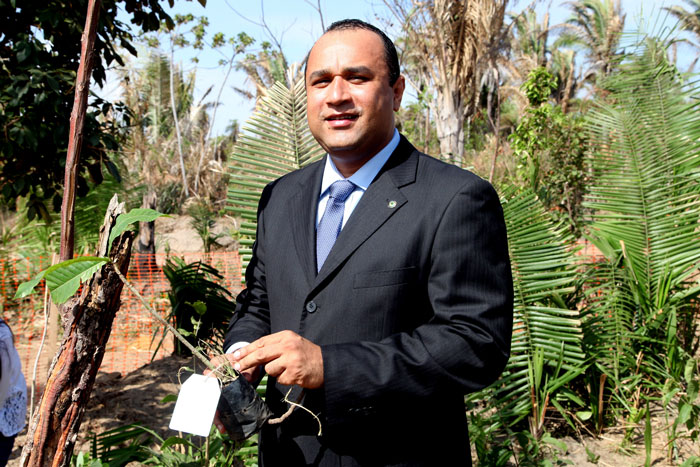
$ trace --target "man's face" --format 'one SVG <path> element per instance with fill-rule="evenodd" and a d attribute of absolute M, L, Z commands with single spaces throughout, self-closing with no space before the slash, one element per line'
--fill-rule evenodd
<path fill-rule="evenodd" d="M 383 43 L 380 37 L 372 31 L 360 29 L 330 31 L 323 35 L 316 43 L 309 54 L 306 73 L 307 111 L 310 130 L 323 148 L 335 159 L 358 168 L 391 141 L 394 130 L 394 112 L 399 108 L 404 88 L 404 80 L 401 76 L 393 86 L 389 86 L 389 72 L 385 59 Z"/>

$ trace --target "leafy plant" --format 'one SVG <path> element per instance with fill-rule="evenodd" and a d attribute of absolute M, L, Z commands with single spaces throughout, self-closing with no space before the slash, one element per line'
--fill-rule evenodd
<path fill-rule="evenodd" d="M 493 429 L 493 423 L 490 422 L 490 417 L 486 416 L 480 412 L 476 411 L 471 411 L 469 419 L 469 433 L 479 465 L 498 467 L 508 465 L 511 457 L 515 454 L 512 444 L 513 440 L 509 437 L 502 434 Z M 498 412 L 496 412 L 495 417 L 498 417 Z"/>
<path fill-rule="evenodd" d="M 700 377 L 698 374 L 698 362 L 693 358 L 688 358 L 686 361 L 685 371 L 681 381 L 669 379 L 664 387 L 664 390 L 662 402 L 665 409 L 671 404 L 672 400 L 677 399 L 677 405 L 678 415 L 671 424 L 669 438 L 669 458 L 672 458 L 677 439 L 685 437 L 697 442 L 700 432 L 700 401 L 699 397 L 700 381 Z"/>
<path fill-rule="evenodd" d="M 193 203 L 187 210 L 188 214 L 192 217 L 190 224 L 195 230 L 202 240 L 204 252 L 209 253 L 212 247 L 223 234 L 213 234 L 212 230 L 215 224 L 215 214 L 209 205 L 205 200 L 201 199 Z"/>
<path fill-rule="evenodd" d="M 61 262 L 42 271 L 32 279 L 21 284 L 18 288 L 14 298 L 19 299 L 33 293 L 34 289 L 42 279 L 46 279 L 47 286 L 51 294 L 52 301 L 57 304 L 63 303 L 76 293 L 82 283 L 91 278 L 93 274 L 98 268 L 111 261 L 106 257 L 94 257 L 84 256 Z M 148 209 L 135 209 L 129 212 L 119 215 L 111 232 L 108 240 L 110 247 L 113 240 L 122 233 L 131 227 L 133 223 L 141 221 L 151 221 L 160 216 L 159 212 Z"/>
<path fill-rule="evenodd" d="M 594 213 L 587 235 L 604 257 L 588 269 L 589 276 L 585 315 L 586 351 L 593 358 L 595 372 L 605 375 L 611 384 L 607 392 L 617 405 L 631 414 L 640 413 L 645 395 L 661 391 L 666 379 L 680 380 L 695 339 L 687 331 L 696 327 L 697 307 L 696 300 L 700 287 L 692 277 L 697 273 L 700 262 L 700 233 L 697 228 L 700 217 L 700 121 L 698 117 L 697 84 L 688 84 L 666 58 L 664 44 L 648 38 L 620 69 L 603 82 L 608 97 L 599 100 L 588 118 L 593 154 L 593 182 L 586 204 Z"/>
<path fill-rule="evenodd" d="M 528 191 L 518 193 L 512 189 L 505 191 L 502 202 L 507 228 L 515 294 L 514 309 L 514 320 L 510 359 L 500 379 L 484 390 L 469 396 L 468 401 L 487 400 L 486 409 L 496 409 L 498 416 L 487 430 L 500 431 L 512 441 L 513 436 L 510 427 L 527 417 L 530 434 L 525 438 L 539 442 L 547 435 L 544 425 L 548 410 L 560 409 L 562 405 L 556 398 L 566 400 L 569 393 L 561 391 L 565 385 L 586 369 L 587 363 L 581 347 L 583 335 L 578 311 L 567 304 L 567 297 L 575 292 L 575 260 L 566 227 L 554 223 L 532 193 Z"/>
<path fill-rule="evenodd" d="M 556 78 L 541 66 L 532 71 L 522 87 L 528 97 L 530 105 L 514 132 L 510 136 L 511 146 L 519 160 L 518 171 L 521 182 L 528 186 L 535 192 L 548 208 L 554 208 L 558 218 L 567 220 L 572 230 L 578 237 L 581 221 L 581 207 L 587 179 L 585 167 L 586 136 L 582 117 L 564 113 L 561 107 L 552 105 L 547 102 L 548 97 L 556 87 Z"/>
<path fill-rule="evenodd" d="M 220 433 L 214 426 L 205 440 L 196 440 L 190 435 L 184 437 L 174 436 L 165 439 L 153 430 L 139 425 L 126 425 L 93 436 L 89 453 L 82 452 L 73 456 L 71 465 L 75 467 L 119 467 L 136 463 L 140 465 L 151 465 L 172 467 L 193 466 L 220 466 L 241 465 L 253 467 L 257 465 L 257 437 L 253 437 L 238 445 L 230 440 L 228 436 Z"/>
<path fill-rule="evenodd" d="M 194 347 L 200 341 L 208 341 L 214 338 L 221 344 L 228 323 L 236 306 L 231 293 L 219 284 L 224 279 L 217 269 L 200 261 L 187 264 L 181 258 L 169 258 L 162 269 L 171 286 L 168 296 L 171 304 L 171 311 L 168 318 Z M 190 355 L 189 350 L 176 339 L 176 354 L 181 355 Z"/>
<path fill-rule="evenodd" d="M 126 425 L 97 434 L 92 434 L 90 453 L 82 452 L 72 457 L 71 465 L 78 467 L 96 467 L 123 466 L 130 462 L 144 462 L 148 457 L 144 449 L 151 442 L 152 437 L 149 431 L 137 425 Z"/>

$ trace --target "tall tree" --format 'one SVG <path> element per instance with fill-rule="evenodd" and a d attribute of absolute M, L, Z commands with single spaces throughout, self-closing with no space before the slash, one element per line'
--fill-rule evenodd
<path fill-rule="evenodd" d="M 160 194 L 170 187 L 177 192 L 175 205 L 179 205 L 184 192 L 181 167 L 179 163 L 178 140 L 175 129 L 175 114 L 180 127 L 183 162 L 186 166 L 186 183 L 191 184 L 194 175 L 195 155 L 202 150 L 210 122 L 206 113 L 209 104 L 203 102 L 209 93 L 205 93 L 197 103 L 193 97 L 196 74 L 192 72 L 185 76 L 177 65 L 172 66 L 168 56 L 156 50 L 151 50 L 145 61 L 133 64 L 121 71 L 122 90 L 125 103 L 134 110 L 128 117 L 131 129 L 122 142 L 125 156 L 122 161 L 130 174 Z"/>
<path fill-rule="evenodd" d="M 539 67 L 544 67 L 557 78 L 557 88 L 553 91 L 553 96 L 566 114 L 570 102 L 579 87 L 580 80 L 576 73 L 575 64 L 576 52 L 569 48 L 563 48 L 559 42 L 549 43 L 551 28 L 549 24 L 549 13 L 546 13 L 540 21 L 534 7 L 529 7 L 520 14 L 513 17 L 513 33 L 511 50 L 513 57 L 513 66 L 508 68 L 511 74 L 521 82 L 525 81 L 527 76 L 535 69 Z"/>
<path fill-rule="evenodd" d="M 624 28 L 625 16 L 622 12 L 620 0 L 577 0 L 568 3 L 573 15 L 561 27 L 563 32 L 555 44 L 560 45 L 573 45 L 582 47 L 586 52 L 586 57 L 589 63 L 589 68 L 584 74 L 584 80 L 598 79 L 609 75 L 621 56 L 619 50 L 620 36 Z"/>
<path fill-rule="evenodd" d="M 507 29 L 504 24 L 504 17 L 507 0 L 476 0 L 467 2 L 455 0 L 432 0 L 423 2 L 416 0 L 385 0 L 386 5 L 401 25 L 403 36 L 397 43 L 404 57 L 405 73 L 416 89 L 422 89 L 425 85 L 434 92 L 434 98 L 428 101 L 433 114 L 442 157 L 451 162 L 461 163 L 463 159 L 465 138 L 464 125 L 466 119 L 474 113 L 482 77 L 486 77 L 492 93 L 497 92 L 496 88 L 500 80 L 497 63 L 501 50 L 506 47 Z"/>
<path fill-rule="evenodd" d="M 31 219 L 39 215 L 47 219 L 49 210 L 59 212 L 62 200 L 61 192 L 68 141 L 68 116 L 71 111 L 77 66 L 80 54 L 82 29 L 86 18 L 87 0 L 48 0 L 40 2 L 22 2 L 0 0 L 0 21 L 3 25 L 0 41 L 0 141 L 0 189 L 5 203 L 13 207 L 17 197 L 28 197 L 28 214 Z M 131 26 L 117 19 L 119 8 L 128 12 L 132 25 L 147 31 L 159 28 L 161 23 L 172 24 L 172 20 L 162 8 L 158 0 L 104 0 L 101 4 L 95 47 L 96 58 L 91 77 L 99 87 L 105 82 L 107 68 L 113 62 L 123 63 L 116 49 L 118 45 L 133 54 Z M 84 128 L 85 140 L 76 177 L 77 193 L 81 196 L 88 192 L 87 179 L 99 182 L 100 166 L 114 172 L 117 168 L 107 157 L 107 150 L 116 148 L 110 124 L 98 119 L 112 110 L 112 104 L 96 97 L 90 102 Z M 168 0 L 171 7 L 175 0 Z"/>
<path fill-rule="evenodd" d="M 513 17 L 513 38 L 511 50 L 518 61 L 526 63 L 528 69 L 523 73 L 519 73 L 525 77 L 532 69 L 546 66 L 548 62 L 550 53 L 548 41 L 550 29 L 549 26 L 549 13 L 545 14 L 541 22 L 538 20 L 537 13 L 533 7 L 527 9 L 520 14 Z"/>
<path fill-rule="evenodd" d="M 236 65 L 236 69 L 244 71 L 255 89 L 255 94 L 243 88 L 235 87 L 236 91 L 247 98 L 259 100 L 275 82 L 285 82 L 285 74 L 288 67 L 287 59 L 281 50 L 272 49 L 270 42 L 263 42 L 261 45 L 262 49 L 257 54 L 249 53 L 241 60 Z"/>

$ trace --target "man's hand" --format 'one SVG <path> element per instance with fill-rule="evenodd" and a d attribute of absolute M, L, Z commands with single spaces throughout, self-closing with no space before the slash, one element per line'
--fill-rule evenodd
<path fill-rule="evenodd" d="M 226 366 L 234 367 L 236 360 L 232 354 L 224 354 L 216 357 L 211 360 L 211 362 L 214 366 L 218 368 L 222 368 Z M 260 375 L 260 368 L 258 367 L 248 368 L 246 371 L 239 371 L 246 379 L 249 382 L 257 381 Z M 205 369 L 203 373 L 204 375 L 208 375 L 214 372 L 209 369 Z M 220 374 L 224 372 L 221 370 L 216 373 Z"/>
<path fill-rule="evenodd" d="M 297 385 L 304 388 L 313 389 L 321 387 L 324 381 L 323 364 L 321 347 L 291 331 L 283 331 L 263 337 L 227 356 L 234 362 L 234 368 L 244 374 L 253 371 L 263 365 L 266 372 L 277 379 L 280 384 L 287 385 Z"/>

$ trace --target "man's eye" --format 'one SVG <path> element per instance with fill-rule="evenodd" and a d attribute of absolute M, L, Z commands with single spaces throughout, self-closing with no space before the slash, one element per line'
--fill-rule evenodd
<path fill-rule="evenodd" d="M 363 76 L 351 76 L 349 79 L 349 81 L 356 83 L 364 82 L 367 81 L 367 78 Z"/>

